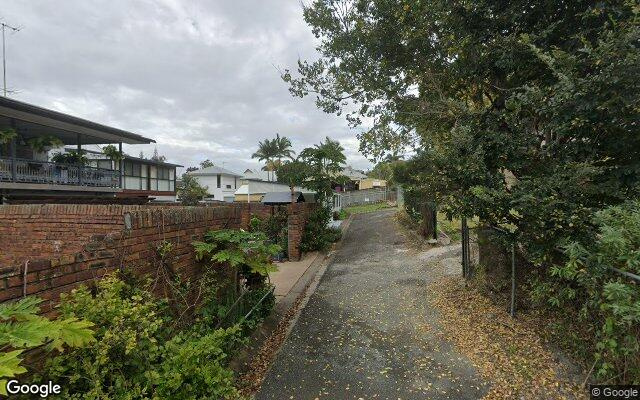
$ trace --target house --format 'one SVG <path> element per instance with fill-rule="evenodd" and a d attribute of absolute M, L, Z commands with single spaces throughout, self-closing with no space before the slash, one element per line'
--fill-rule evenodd
<path fill-rule="evenodd" d="M 26 201 L 61 198 L 115 198 L 122 190 L 125 175 L 121 174 L 123 160 L 119 169 L 54 162 L 47 157 L 50 149 L 72 144 L 77 151 L 83 151 L 83 146 L 113 144 L 122 149 L 122 143 L 133 144 L 148 144 L 156 141 L 131 132 L 93 122 L 66 114 L 4 97 L 0 97 L 0 197 L 4 203 L 13 200 Z"/>
<path fill-rule="evenodd" d="M 261 203 L 268 205 L 283 205 L 290 204 L 292 199 L 292 195 L 290 191 L 285 192 L 269 192 L 265 194 L 261 201 Z M 302 192 L 296 191 L 294 194 L 294 202 L 298 203 L 303 202 L 313 202 L 313 195 L 309 193 L 303 194 Z"/>
<path fill-rule="evenodd" d="M 187 173 L 196 179 L 200 185 L 207 188 L 209 195 L 209 200 L 229 202 L 233 202 L 235 199 L 235 193 L 238 187 L 238 181 L 241 175 L 217 166 L 213 166 L 196 170 Z"/>
<path fill-rule="evenodd" d="M 235 193 L 235 202 L 261 202 L 266 194 L 272 192 L 288 192 L 290 197 L 290 187 L 285 184 L 275 182 L 253 181 L 248 181 L 247 183 L 239 187 Z M 313 192 L 299 187 L 294 187 L 294 190 L 301 193 L 306 196 L 308 194 L 313 195 Z"/>
<path fill-rule="evenodd" d="M 121 191 L 116 193 L 116 197 L 150 197 L 155 202 L 175 202 L 177 185 L 176 180 L 177 176 L 176 169 L 183 166 L 166 162 L 149 159 L 134 157 L 123 153 L 124 158 L 122 163 L 124 168 L 124 177 L 121 187 Z M 89 161 L 89 166 L 102 169 L 112 169 L 120 171 L 120 162 L 114 162 L 101 152 L 90 150 L 85 150 L 85 154 Z M 65 148 L 64 151 L 68 152 L 73 149 Z"/>
<path fill-rule="evenodd" d="M 344 184 L 335 184 L 334 189 L 339 192 L 342 191 L 361 190 L 360 184 L 361 180 L 368 178 L 362 171 L 356 170 L 350 166 L 345 166 L 339 174 L 348 178 L 348 181 Z"/>
<path fill-rule="evenodd" d="M 243 174 L 240 180 L 240 184 L 243 185 L 247 183 L 247 181 L 262 181 L 277 182 L 277 175 L 275 171 L 270 171 L 251 169 L 246 169 Z"/>
<path fill-rule="evenodd" d="M 368 178 L 364 178 L 366 179 L 361 179 L 359 182 L 358 189 L 361 190 L 377 188 L 383 188 L 387 186 L 387 181 L 382 179 Z"/>

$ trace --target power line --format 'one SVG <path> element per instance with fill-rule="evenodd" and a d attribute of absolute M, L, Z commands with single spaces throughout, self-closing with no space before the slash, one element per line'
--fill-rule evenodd
<path fill-rule="evenodd" d="M 3 85 L 4 96 L 5 98 L 7 95 L 6 70 L 6 50 L 5 33 L 6 29 L 10 29 L 14 32 L 18 32 L 21 28 L 11 26 L 3 22 L 0 23 L 2 27 L 2 48 L 3 70 Z"/>

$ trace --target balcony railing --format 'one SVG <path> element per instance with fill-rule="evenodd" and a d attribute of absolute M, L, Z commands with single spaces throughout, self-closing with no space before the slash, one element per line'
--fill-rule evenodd
<path fill-rule="evenodd" d="M 12 158 L 0 158 L 0 182 L 13 182 L 70 185 L 119 188 L 120 179 L 120 171 L 83 166 L 38 161 L 26 159 Z"/>

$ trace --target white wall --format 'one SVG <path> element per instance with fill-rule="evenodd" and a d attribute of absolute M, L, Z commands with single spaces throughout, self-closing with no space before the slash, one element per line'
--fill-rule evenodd
<path fill-rule="evenodd" d="M 213 199 L 219 201 L 228 201 L 232 202 L 234 198 L 234 193 L 236 189 L 236 178 L 238 187 L 239 185 L 239 176 L 238 178 L 228 175 L 222 175 L 220 188 L 217 187 L 217 175 L 211 175 L 209 176 L 194 176 L 201 186 L 208 187 L 208 193 L 213 196 Z"/>

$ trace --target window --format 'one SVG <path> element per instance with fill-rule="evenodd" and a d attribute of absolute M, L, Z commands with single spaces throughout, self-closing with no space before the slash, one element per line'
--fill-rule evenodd
<path fill-rule="evenodd" d="M 233 187 L 229 184 L 227 184 L 226 187 L 227 189 L 231 189 Z"/>
<path fill-rule="evenodd" d="M 217 176 L 217 188 L 221 188 L 221 176 L 219 173 Z"/>

